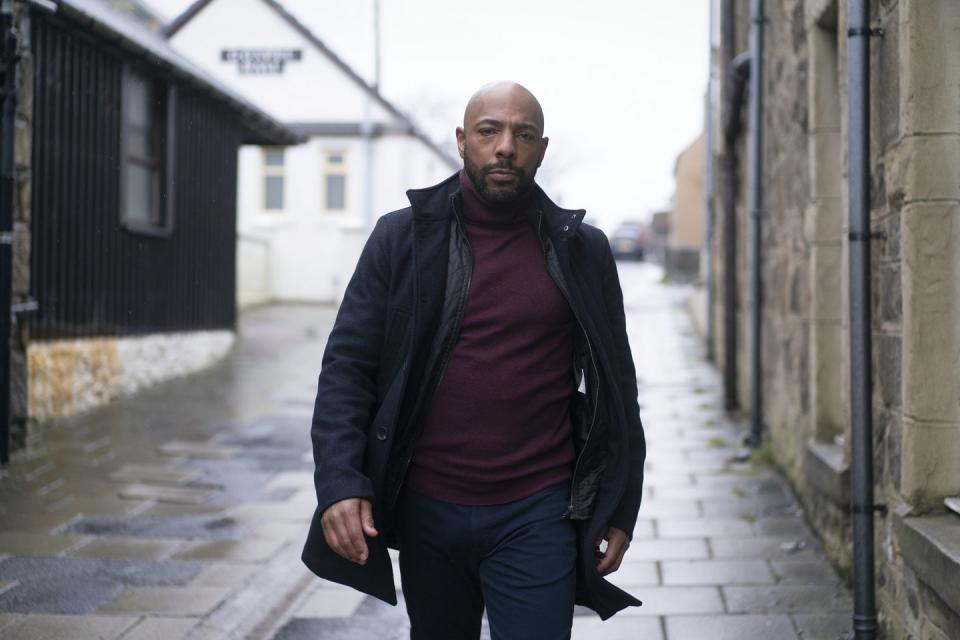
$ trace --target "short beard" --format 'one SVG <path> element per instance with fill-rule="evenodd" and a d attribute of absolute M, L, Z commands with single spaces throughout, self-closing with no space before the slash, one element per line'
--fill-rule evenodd
<path fill-rule="evenodd" d="M 506 206 L 517 202 L 527 195 L 535 178 L 536 169 L 528 176 L 524 170 L 508 163 L 495 163 L 481 167 L 471 161 L 468 150 L 465 144 L 464 149 L 464 168 L 468 177 L 484 201 L 495 206 Z M 497 169 L 508 169 L 514 172 L 517 178 L 515 186 L 510 187 L 506 186 L 492 189 L 487 186 L 486 179 L 487 174 Z"/>

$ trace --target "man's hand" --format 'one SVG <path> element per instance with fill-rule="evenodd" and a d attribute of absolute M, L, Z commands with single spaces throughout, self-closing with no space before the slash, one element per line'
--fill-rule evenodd
<path fill-rule="evenodd" d="M 625 532 L 615 527 L 608 527 L 601 530 L 595 542 L 595 553 L 597 560 L 597 568 L 601 575 L 607 575 L 618 570 L 630 542 Z M 599 551 L 602 540 L 607 540 L 607 545 L 605 551 Z"/>
<path fill-rule="evenodd" d="M 357 498 L 350 498 L 335 503 L 326 509 L 322 515 L 321 521 L 325 539 L 329 547 L 339 555 L 357 564 L 364 565 L 368 557 L 368 550 L 364 534 L 373 538 L 379 534 L 374 525 L 372 506 L 369 500 Z"/>

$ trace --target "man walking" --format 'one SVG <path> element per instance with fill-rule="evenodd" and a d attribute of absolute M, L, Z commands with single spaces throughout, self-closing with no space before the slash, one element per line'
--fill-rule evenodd
<path fill-rule="evenodd" d="M 318 503 L 302 559 L 317 574 L 396 604 L 388 546 L 399 549 L 402 586 L 414 640 L 476 640 L 485 607 L 493 639 L 569 639 L 574 602 L 593 608 L 603 619 L 639 602 L 601 577 L 618 568 L 630 541 L 641 498 L 645 443 L 638 410 L 635 371 L 625 331 L 622 294 L 607 240 L 601 232 L 581 223 L 584 212 L 559 209 L 533 181 L 548 146 L 540 104 L 526 88 L 506 82 L 485 86 L 470 99 L 456 138 L 465 169 L 432 188 L 407 191 L 412 206 L 381 217 L 367 242 L 345 295 L 324 354 L 311 432 Z"/>

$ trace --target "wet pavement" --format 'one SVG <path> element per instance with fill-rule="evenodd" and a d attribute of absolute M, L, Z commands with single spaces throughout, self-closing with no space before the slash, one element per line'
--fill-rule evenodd
<path fill-rule="evenodd" d="M 409 636 L 404 610 L 315 578 L 300 564 L 299 554 L 314 504 L 308 427 L 318 366 L 334 309 L 287 306 L 257 309 L 244 314 L 238 344 L 226 360 L 208 370 L 164 384 L 79 417 L 45 426 L 13 460 L 0 484 L 0 637 L 16 639 L 274 638 L 278 640 L 400 639 Z M 703 360 L 703 348 L 683 307 L 689 290 L 660 284 L 660 270 L 645 264 L 622 264 L 621 268 L 631 341 L 638 368 L 641 409 L 649 443 L 645 497 L 627 559 L 612 579 L 645 602 L 603 623 L 590 611 L 577 610 L 573 637 L 580 640 L 791 639 L 842 640 L 850 626 L 850 596 L 825 559 L 784 480 L 764 464 L 734 461 L 744 426 L 721 411 L 720 375 Z"/>

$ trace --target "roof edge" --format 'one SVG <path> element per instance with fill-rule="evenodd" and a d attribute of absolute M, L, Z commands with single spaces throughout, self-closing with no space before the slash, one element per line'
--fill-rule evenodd
<path fill-rule="evenodd" d="M 333 51 L 310 29 L 295 16 L 288 11 L 278 0 L 261 0 L 271 8 L 295 30 L 315 47 L 354 82 L 391 114 L 404 124 L 409 129 L 409 133 L 420 140 L 453 169 L 460 169 L 460 163 L 446 152 L 419 128 L 413 120 L 383 96 L 377 88 L 371 85 L 345 61 Z M 215 0 L 196 0 L 163 30 L 163 34 L 168 38 L 173 36 L 210 4 Z"/>

